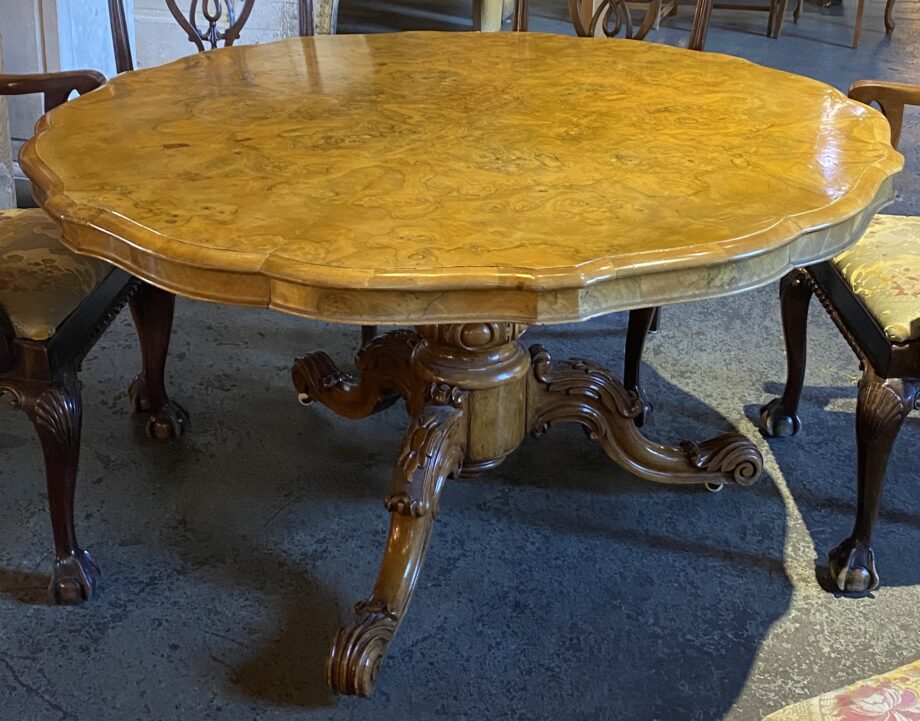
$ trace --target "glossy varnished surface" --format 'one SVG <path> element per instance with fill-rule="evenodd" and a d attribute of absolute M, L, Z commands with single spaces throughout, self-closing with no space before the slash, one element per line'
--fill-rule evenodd
<path fill-rule="evenodd" d="M 390 35 L 321 37 L 221 50 L 115 79 L 108 87 L 55 111 L 40 124 L 38 138 L 24 150 L 23 162 L 72 248 L 104 257 L 173 291 L 208 299 L 276 307 L 309 316 L 347 321 L 438 322 L 473 320 L 555 321 L 582 318 L 617 309 L 730 292 L 773 280 L 795 264 L 827 258 L 852 244 L 891 192 L 889 176 L 902 166 L 881 116 L 822 84 L 727 57 L 641 43 L 522 34 L 407 33 Z"/>

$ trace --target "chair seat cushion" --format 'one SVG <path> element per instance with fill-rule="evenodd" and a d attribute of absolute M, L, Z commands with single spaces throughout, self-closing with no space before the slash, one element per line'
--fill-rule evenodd
<path fill-rule="evenodd" d="M 764 721 L 920 721 L 920 660 L 897 669 L 786 707 L 767 716 Z"/>
<path fill-rule="evenodd" d="M 58 226 L 40 209 L 0 210 L 0 303 L 9 315 L 16 337 L 40 341 L 49 339 L 59 326 L 113 268 L 106 262 L 72 253 L 61 244 Z"/>
<path fill-rule="evenodd" d="M 853 248 L 834 258 L 833 262 L 892 342 L 903 343 L 920 338 L 920 216 L 879 215 L 874 219 L 863 237 Z"/>

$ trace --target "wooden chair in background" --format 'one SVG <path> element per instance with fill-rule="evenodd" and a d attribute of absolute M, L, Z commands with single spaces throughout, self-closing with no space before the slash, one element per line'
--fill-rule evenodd
<path fill-rule="evenodd" d="M 853 49 L 858 48 L 861 36 L 864 11 L 865 0 L 858 0 L 852 45 Z M 884 23 L 887 35 L 891 35 L 895 26 L 892 17 L 892 13 L 895 0 L 887 0 L 884 13 Z M 798 0 L 794 13 L 794 22 L 798 24 L 804 4 L 804 0 Z"/>

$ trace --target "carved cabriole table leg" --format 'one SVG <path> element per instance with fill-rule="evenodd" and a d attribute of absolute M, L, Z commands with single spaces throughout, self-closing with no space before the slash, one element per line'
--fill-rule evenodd
<path fill-rule="evenodd" d="M 541 346 L 526 349 L 520 340 L 526 326 L 510 323 L 470 323 L 417 327 L 418 332 L 396 331 L 377 337 L 360 351 L 356 359 L 360 379 L 338 370 L 324 352 L 296 359 L 292 376 L 302 402 L 319 401 L 348 418 L 367 417 L 392 403 L 394 391 L 404 398 L 412 420 L 404 436 L 385 503 L 391 514 L 391 526 L 379 576 L 370 598 L 358 604 L 354 621 L 337 633 L 327 663 L 327 681 L 339 693 L 370 695 L 379 666 L 402 620 L 420 573 L 444 481 L 452 475 L 473 475 L 495 467 L 520 445 L 527 432 L 541 436 L 553 422 L 581 423 L 617 464 L 641 477 L 664 483 L 753 483 L 761 473 L 762 459 L 754 444 L 735 432 L 700 443 L 685 442 L 674 448 L 644 439 L 633 420 L 643 407 L 637 396 L 601 367 L 579 359 L 554 364 Z"/>

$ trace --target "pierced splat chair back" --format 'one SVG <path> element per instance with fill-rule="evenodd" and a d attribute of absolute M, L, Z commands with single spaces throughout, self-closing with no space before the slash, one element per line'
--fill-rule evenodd
<path fill-rule="evenodd" d="M 253 10 L 256 0 L 183 0 L 189 6 L 186 13 L 180 8 L 178 0 L 165 0 L 166 5 L 178 24 L 187 35 L 189 41 L 201 52 L 223 46 L 231 46 L 238 39 Z M 109 11 L 116 61 L 117 73 L 134 70 L 126 16 L 122 0 L 108 0 Z M 314 32 L 313 0 L 298 0 L 298 31 L 301 36 L 312 36 Z"/>
<path fill-rule="evenodd" d="M 206 51 L 206 42 L 214 50 L 222 41 L 225 46 L 230 46 L 237 39 L 253 8 L 255 0 L 243 0 L 238 14 L 233 0 L 196 0 L 191 0 L 187 16 L 183 15 L 175 0 L 165 0 L 168 8 L 179 25 L 187 32 L 189 40 L 196 45 L 199 51 Z M 206 25 L 199 26 L 197 20 L 199 12 Z M 226 28 L 220 30 L 222 24 Z"/>

